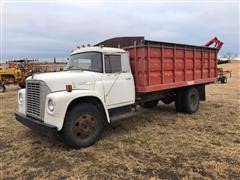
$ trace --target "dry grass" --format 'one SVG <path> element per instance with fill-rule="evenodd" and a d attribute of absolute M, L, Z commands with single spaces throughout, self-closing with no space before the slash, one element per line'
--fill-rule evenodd
<path fill-rule="evenodd" d="M 60 142 L 38 134 L 17 122 L 14 117 L 14 113 L 17 107 L 16 102 L 17 87 L 8 87 L 7 93 L 1 94 L 0 139 L 1 179 L 8 179 L 25 178 L 29 179 L 38 178 L 62 179 L 69 178 L 74 179 L 78 178 L 85 179 L 107 179 L 111 178 L 116 179 L 144 179 L 148 178 L 157 179 L 190 179 L 194 178 L 209 179 L 240 179 L 240 173 L 240 90 L 239 63 L 221 65 L 226 69 L 233 70 L 233 77 L 229 80 L 228 84 L 216 84 L 207 86 L 207 101 L 201 103 L 199 111 L 192 115 L 188 115 L 176 113 L 173 105 L 168 105 L 160 104 L 157 108 L 147 111 L 141 109 L 138 116 L 120 122 L 113 128 L 106 128 L 100 141 L 93 146 L 85 149 L 75 150 L 66 147 Z"/>

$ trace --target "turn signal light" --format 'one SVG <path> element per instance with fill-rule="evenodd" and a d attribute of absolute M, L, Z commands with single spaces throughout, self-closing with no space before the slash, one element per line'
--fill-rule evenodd
<path fill-rule="evenodd" d="M 68 92 L 72 92 L 72 85 L 66 85 L 66 91 Z"/>

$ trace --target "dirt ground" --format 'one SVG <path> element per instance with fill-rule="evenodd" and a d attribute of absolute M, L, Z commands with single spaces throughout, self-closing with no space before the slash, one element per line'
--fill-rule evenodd
<path fill-rule="evenodd" d="M 18 88 L 14 86 L 7 87 L 7 92 L 0 95 L 1 100 L 0 119 L 0 141 L 1 179 L 15 179 L 19 178 L 30 179 L 36 178 L 47 179 L 77 179 L 145 179 L 149 178 L 156 179 L 190 179 L 194 178 L 207 179 L 240 179 L 240 63 L 232 63 L 230 64 L 221 65 L 224 69 L 233 71 L 232 78 L 228 80 L 228 84 L 222 84 L 218 83 L 207 86 L 207 100 L 201 103 L 199 112 L 191 115 L 176 113 L 173 104 L 167 105 L 160 103 L 158 107 L 147 111 L 140 108 L 137 116 L 125 120 L 105 129 L 101 139 L 98 143 L 91 147 L 78 150 L 74 150 L 67 147 L 59 141 L 49 138 L 34 132 L 16 121 L 14 117 L 14 113 L 17 109 L 17 92 Z"/>

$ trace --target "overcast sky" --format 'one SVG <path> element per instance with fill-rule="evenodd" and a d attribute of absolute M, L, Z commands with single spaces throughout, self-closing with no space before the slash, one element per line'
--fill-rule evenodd
<path fill-rule="evenodd" d="M 222 41 L 224 41 L 224 45 L 219 54 L 232 53 L 240 55 L 239 48 L 239 3 L 235 2 L 227 3 L 222 2 L 218 3 L 214 2 L 196 3 L 146 3 L 142 2 L 120 3 L 107 2 L 97 3 L 16 3 L 4 3 L 3 5 L 1 15 L 3 20 L 2 25 L 2 33 L 3 37 L 2 42 L 2 55 L 4 60 L 9 59 L 31 58 L 48 59 L 55 57 L 59 59 L 66 59 L 71 51 L 78 45 L 85 44 L 94 44 L 105 39 L 118 36 L 145 36 L 146 39 L 152 40 L 172 42 L 186 43 L 198 45 L 203 45 L 215 35 Z"/>

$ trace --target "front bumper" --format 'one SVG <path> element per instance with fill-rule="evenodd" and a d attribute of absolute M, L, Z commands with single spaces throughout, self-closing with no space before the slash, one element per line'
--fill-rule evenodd
<path fill-rule="evenodd" d="M 15 113 L 16 120 L 17 120 L 26 126 L 39 132 L 45 135 L 49 136 L 54 137 L 58 136 L 58 131 L 56 127 L 51 125 L 46 124 L 42 122 L 36 120 L 32 118 L 28 117 L 21 113 L 17 113 L 19 112 Z"/>

